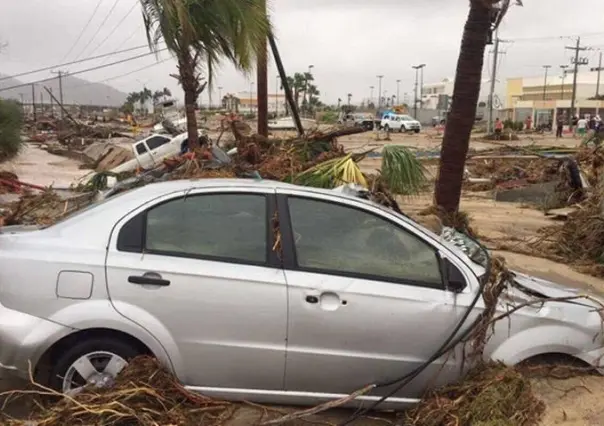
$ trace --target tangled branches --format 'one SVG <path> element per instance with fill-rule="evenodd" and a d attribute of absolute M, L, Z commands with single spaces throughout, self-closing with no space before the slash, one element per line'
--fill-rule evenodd
<path fill-rule="evenodd" d="M 98 389 L 87 388 L 75 397 L 61 395 L 40 385 L 36 385 L 39 389 L 38 394 L 62 397 L 55 405 L 39 409 L 28 421 L 9 420 L 6 424 L 12 426 L 21 426 L 27 424 L 50 426 L 62 426 L 70 424 L 128 426 L 185 425 L 215 425 L 222 424 L 233 415 L 235 409 L 231 404 L 189 392 L 166 370 L 155 359 L 148 357 L 140 357 L 131 361 L 118 377 L 112 388 Z"/>

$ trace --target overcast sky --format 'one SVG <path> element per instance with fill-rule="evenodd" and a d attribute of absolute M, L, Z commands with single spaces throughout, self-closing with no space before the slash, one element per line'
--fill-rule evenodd
<path fill-rule="evenodd" d="M 383 88 L 390 95 L 396 94 L 396 80 L 401 79 L 401 101 L 405 92 L 412 93 L 414 80 L 413 64 L 426 63 L 424 83 L 436 82 L 454 75 L 461 37 L 468 10 L 468 0 L 268 0 L 281 54 L 288 74 L 304 71 L 312 63 L 317 84 L 325 101 L 333 102 L 349 93 L 353 93 L 353 102 L 369 96 L 370 86 L 377 86 L 376 74 L 385 74 Z M 0 0 L 0 40 L 9 44 L 0 55 L 0 73 L 11 74 L 146 44 L 138 0 L 101 0 L 98 10 L 79 42 L 71 48 L 100 0 Z M 572 40 L 558 38 L 564 36 L 582 35 L 582 44 L 596 48 L 585 53 L 595 67 L 600 48 L 604 49 L 604 3 L 600 0 L 524 0 L 525 7 L 513 7 L 501 27 L 501 38 L 515 41 L 502 46 L 503 56 L 499 78 L 542 75 L 542 64 L 556 66 L 570 63 L 571 52 L 563 50 Z M 175 80 L 168 75 L 176 71 L 174 63 L 166 52 L 159 55 L 165 62 L 120 78 L 113 78 L 142 68 L 155 62 L 156 58 L 151 56 L 77 76 L 95 82 L 104 81 L 125 92 L 139 90 L 145 85 L 153 90 L 167 86 L 178 96 L 180 92 Z M 224 86 L 223 93 L 249 90 L 250 79 L 225 64 L 217 71 L 214 100 L 219 86 Z M 136 51 L 62 68 L 72 72 L 145 53 L 145 48 Z M 269 92 L 274 93 L 276 71 L 271 60 L 269 75 Z M 51 75 L 47 72 L 19 78 L 25 82 L 45 78 Z M 207 103 L 207 93 L 203 93 L 202 101 Z M 114 11 L 106 17 L 115 3 Z M 488 56 L 485 65 L 491 63 Z"/>

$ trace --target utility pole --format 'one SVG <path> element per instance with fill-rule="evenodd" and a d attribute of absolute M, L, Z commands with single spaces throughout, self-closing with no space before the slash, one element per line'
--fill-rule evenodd
<path fill-rule="evenodd" d="M 51 91 L 49 92 L 50 98 L 50 114 L 51 118 L 54 118 L 53 101 L 52 88 L 48 89 Z"/>
<path fill-rule="evenodd" d="M 501 40 L 498 36 L 498 29 L 495 34 L 494 44 L 492 54 L 493 52 L 493 64 L 491 72 L 491 76 L 490 89 L 488 98 L 487 123 L 487 133 L 489 134 L 493 133 L 493 126 L 494 96 L 497 79 L 497 72 L 499 59 L 499 55 L 506 54 L 499 50 L 500 46 L 500 43 L 504 43 L 504 40 Z"/>
<path fill-rule="evenodd" d="M 565 49 L 575 51 L 575 55 L 572 61 L 574 68 L 573 83 L 571 103 L 571 115 L 574 116 L 575 115 L 576 93 L 577 86 L 578 68 L 581 65 L 587 65 L 588 63 L 587 58 L 579 58 L 579 52 L 584 51 L 588 49 L 587 47 L 581 47 L 580 42 L 580 37 L 577 37 L 576 46 L 566 46 Z"/>
<path fill-rule="evenodd" d="M 385 75 L 378 75 L 377 77 L 379 82 L 378 95 L 378 110 L 381 108 L 382 104 L 382 80 L 384 76 Z"/>
<path fill-rule="evenodd" d="M 397 84 L 397 92 L 396 99 L 397 105 L 400 105 L 400 84 L 401 80 L 399 79 L 400 80 L 396 80 Z"/>
<path fill-rule="evenodd" d="M 418 86 L 419 72 L 421 69 L 422 71 L 425 66 L 425 64 L 421 64 L 416 66 L 412 66 L 412 68 L 416 70 L 415 86 L 414 107 L 414 118 L 417 119 L 418 109 L 417 105 L 418 103 Z M 422 77 L 423 75 L 423 70 L 422 72 Z"/>
<path fill-rule="evenodd" d="M 257 125 L 258 134 L 268 138 L 268 61 L 267 38 L 262 38 L 257 57 L 257 106 L 258 108 Z M 268 18 L 267 13 L 266 0 L 262 0 L 260 4 L 264 14 Z M 219 100 L 219 104 L 222 105 L 222 99 L 220 96 Z M 219 94 L 221 94 L 221 87 L 219 87 Z"/>
<path fill-rule="evenodd" d="M 279 108 L 279 80 L 280 78 L 278 74 L 276 77 L 275 100 L 275 113 L 277 118 L 278 118 Z"/>
<path fill-rule="evenodd" d="M 219 91 L 219 109 L 222 109 L 222 104 L 223 106 L 222 99 L 222 91 L 223 87 L 219 86 L 221 87 L 218 87 Z"/>
<path fill-rule="evenodd" d="M 35 97 L 35 88 L 33 83 L 31 84 L 32 102 L 32 109 L 34 122 L 37 122 L 36 110 Z"/>
<path fill-rule="evenodd" d="M 59 89 L 60 93 L 59 94 L 59 98 L 61 105 L 64 105 L 62 79 L 65 74 L 64 72 L 59 70 L 58 72 L 54 72 L 52 73 L 58 74 L 59 84 Z M 64 111 L 62 107 L 61 109 L 61 118 L 63 121 L 64 117 Z"/>
<path fill-rule="evenodd" d="M 369 103 L 372 103 L 373 101 L 373 94 L 374 86 L 370 86 L 369 89 L 370 87 L 370 94 Z"/>
<path fill-rule="evenodd" d="M 351 102 L 352 94 L 350 93 L 347 95 L 348 99 L 348 105 L 350 108 Z"/>
<path fill-rule="evenodd" d="M 599 58 L 599 64 L 597 68 L 591 68 L 591 71 L 597 71 L 596 96 L 597 99 L 600 95 L 599 89 L 600 87 L 601 71 L 603 71 L 604 69 L 602 66 L 603 53 L 601 52 L 600 51 Z"/>
<path fill-rule="evenodd" d="M 560 65 L 560 67 L 562 70 L 562 78 L 561 76 L 562 81 L 561 96 L 561 100 L 564 100 L 564 86 L 566 75 L 566 69 L 570 66 L 566 65 Z"/>
<path fill-rule="evenodd" d="M 548 71 L 550 67 L 551 69 L 551 65 L 544 65 L 543 67 L 545 70 L 544 84 L 543 93 L 543 101 L 547 100 L 546 99 L 547 89 L 547 83 Z"/>

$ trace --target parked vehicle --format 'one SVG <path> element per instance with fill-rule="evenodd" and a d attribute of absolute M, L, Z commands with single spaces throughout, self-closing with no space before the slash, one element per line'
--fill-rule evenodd
<path fill-rule="evenodd" d="M 420 122 L 408 115 L 402 115 L 389 113 L 384 115 L 381 122 L 381 126 L 384 130 L 389 131 L 396 131 L 403 132 L 412 131 L 418 134 L 421 130 L 421 126 Z"/>
<path fill-rule="evenodd" d="M 484 309 L 479 290 L 490 272 L 483 262 L 402 215 L 366 200 L 357 190 L 323 190 L 259 180 L 200 180 L 160 182 L 122 193 L 48 227 L 5 227 L 0 237 L 0 375 L 27 377 L 30 362 L 37 380 L 59 391 L 75 392 L 85 385 L 101 386 L 110 383 L 132 357 L 142 353 L 155 355 L 187 388 L 214 397 L 281 404 L 312 404 L 340 397 L 367 384 L 383 382 L 409 373 L 429 359 L 452 333 L 463 334 Z M 550 301 L 520 309 L 495 325 L 484 356 L 512 365 L 545 353 L 565 354 L 602 367 L 601 317 L 590 300 L 568 302 Z M 464 347 L 460 344 L 454 354 L 438 358 L 402 390 L 384 403 L 381 408 L 403 408 L 418 401 L 428 386 L 438 386 L 458 378 L 462 371 Z M 576 295 L 575 291 L 517 273 L 504 296 L 509 303 Z M 373 402 L 390 388 L 377 388 L 371 395 L 357 398 L 353 404 Z M 280 230 L 273 233 L 273 219 L 278 213 Z M 507 312 L 508 306 L 502 303 L 499 312 Z M 477 246 L 486 260 L 489 253 Z"/>
<path fill-rule="evenodd" d="M 183 150 L 183 146 L 189 138 L 186 132 L 173 137 L 168 135 L 154 134 L 132 144 L 132 149 L 134 158 L 110 171 L 117 174 L 134 170 L 138 168 L 145 169 L 150 169 L 160 164 L 164 159 L 178 155 Z M 206 137 L 205 133 L 201 130 L 199 130 L 200 137 Z"/>
<path fill-rule="evenodd" d="M 337 123 L 349 127 L 361 127 L 367 131 L 373 130 L 375 126 L 375 121 L 372 115 L 367 113 L 347 113 L 341 112 Z"/>

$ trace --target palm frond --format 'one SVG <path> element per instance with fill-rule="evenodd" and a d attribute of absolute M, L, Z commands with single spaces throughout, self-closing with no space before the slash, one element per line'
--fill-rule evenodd
<path fill-rule="evenodd" d="M 367 182 L 357 163 L 352 153 L 345 156 L 325 161 L 301 173 L 295 177 L 294 182 L 299 185 L 323 188 L 334 188 L 343 184 L 352 183 L 358 184 L 367 187 Z"/>
<path fill-rule="evenodd" d="M 383 155 L 382 164 L 381 175 L 389 189 L 395 194 L 408 195 L 418 194 L 427 181 L 425 168 L 417 158 L 410 150 L 403 146 L 388 145 L 383 148 L 382 155 Z"/>

